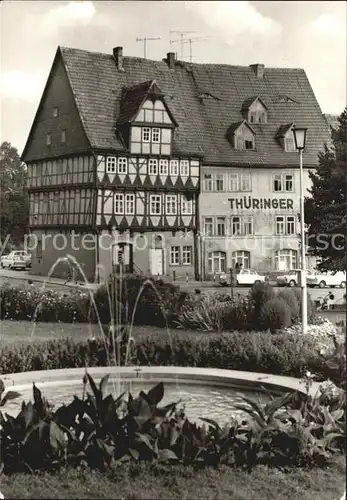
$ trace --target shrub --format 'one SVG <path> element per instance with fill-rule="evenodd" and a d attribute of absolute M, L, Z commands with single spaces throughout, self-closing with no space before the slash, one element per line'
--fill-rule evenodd
<path fill-rule="evenodd" d="M 275 298 L 275 292 L 273 288 L 270 284 L 263 282 L 257 283 L 253 285 L 251 290 L 249 296 L 251 300 L 254 304 L 253 321 L 253 327 L 256 328 L 260 326 L 259 321 L 262 308 L 266 302 L 274 298 Z"/>
<path fill-rule="evenodd" d="M 62 322 L 84 322 L 88 321 L 88 317 L 90 302 L 88 293 L 73 289 L 64 295 L 52 290 L 45 290 L 33 288 L 32 286 L 23 287 L 16 287 L 5 285 L 0 288 L 0 309 L 1 319 L 22 320 L 33 320 L 47 322 L 61 321 Z"/>
<path fill-rule="evenodd" d="M 296 324 L 300 321 L 301 317 L 300 304 L 297 297 L 292 288 L 287 288 L 289 289 L 282 289 L 277 292 L 277 297 L 282 299 L 287 303 L 291 310 L 291 320 L 292 324 Z"/>
<path fill-rule="evenodd" d="M 109 304 L 113 297 L 113 311 L 121 311 L 120 316 L 123 324 L 131 322 L 133 317 L 135 324 L 161 326 L 172 325 L 176 319 L 182 305 L 186 298 L 187 294 L 180 292 L 179 288 L 169 283 L 165 283 L 161 280 L 157 281 L 139 276 L 132 275 L 125 277 L 121 280 L 116 276 L 111 277 L 107 284 L 102 286 L 94 293 L 94 297 L 102 324 L 103 323 L 109 323 L 111 319 L 110 308 Z M 91 314 L 95 322 L 95 313 Z M 133 315 L 135 306 L 136 308 L 134 318 Z"/>
<path fill-rule="evenodd" d="M 164 334 L 139 334 L 131 346 L 128 364 L 132 365 L 155 366 L 187 366 L 207 368 L 217 368 L 250 371 L 299 377 L 308 369 L 314 373 L 326 375 L 325 360 L 314 348 L 315 342 L 311 337 L 283 333 L 251 332 L 247 334 L 240 332 L 233 332 L 221 334 L 198 335 L 183 333 L 176 331 L 169 336 Z M 80 342 L 72 339 L 60 339 L 37 343 L 22 343 L 7 345 L 0 343 L 0 373 L 93 366 L 106 366 L 112 362 L 113 346 L 100 338 Z M 124 365 L 126 348 L 122 344 L 120 365 Z M 333 377 L 335 372 L 331 370 L 331 380 L 336 381 Z"/>
<path fill-rule="evenodd" d="M 317 312 L 316 314 L 316 309 L 310 295 L 308 291 L 307 292 L 307 315 L 308 321 L 309 323 L 313 323 L 315 319 Z M 300 310 L 300 314 L 301 316 L 302 306 L 302 292 L 300 288 L 292 288 L 292 290 L 298 301 Z"/>
<path fill-rule="evenodd" d="M 260 313 L 260 322 L 263 329 L 269 329 L 272 333 L 279 329 L 289 327 L 291 324 L 291 320 L 292 312 L 289 306 L 285 300 L 281 298 L 274 298 L 267 301 L 263 306 Z"/>
<path fill-rule="evenodd" d="M 221 302 L 218 297 L 209 295 L 205 295 L 197 300 L 192 299 L 184 305 L 176 321 L 178 327 L 186 329 L 193 329 L 209 331 L 214 331 L 221 332 L 224 328 L 224 320 L 232 308 L 234 304 L 230 301 Z"/>

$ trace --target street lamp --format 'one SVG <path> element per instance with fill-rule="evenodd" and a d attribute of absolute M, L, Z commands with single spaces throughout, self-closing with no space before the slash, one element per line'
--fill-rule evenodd
<path fill-rule="evenodd" d="M 302 332 L 303 334 L 307 333 L 307 295 L 306 272 L 306 263 L 305 240 L 305 232 L 304 209 L 304 193 L 303 170 L 303 151 L 305 147 L 307 128 L 294 127 L 292 129 L 294 137 L 296 150 L 299 150 L 300 166 L 300 208 L 301 230 L 301 279 L 302 301 Z"/>

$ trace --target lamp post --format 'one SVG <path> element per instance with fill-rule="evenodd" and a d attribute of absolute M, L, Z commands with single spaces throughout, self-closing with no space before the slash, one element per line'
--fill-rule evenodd
<path fill-rule="evenodd" d="M 302 304 L 302 332 L 303 334 L 307 333 L 307 295 L 306 272 L 306 262 L 305 239 L 304 203 L 304 194 L 303 171 L 303 152 L 305 147 L 307 128 L 294 127 L 292 128 L 294 137 L 296 150 L 299 150 L 300 166 L 300 209 L 301 231 L 301 278 Z"/>

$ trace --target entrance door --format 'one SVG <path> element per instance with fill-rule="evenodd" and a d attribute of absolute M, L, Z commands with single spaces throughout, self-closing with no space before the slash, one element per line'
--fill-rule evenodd
<path fill-rule="evenodd" d="M 162 275 L 164 274 L 163 269 L 163 250 L 161 249 L 150 249 L 150 269 L 151 273 L 153 276 Z"/>

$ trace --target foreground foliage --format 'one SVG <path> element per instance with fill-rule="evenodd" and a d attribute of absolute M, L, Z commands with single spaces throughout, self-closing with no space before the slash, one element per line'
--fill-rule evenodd
<path fill-rule="evenodd" d="M 159 407 L 164 395 L 164 386 L 161 382 L 146 393 L 142 391 L 135 399 L 129 392 L 126 399 L 124 393 L 115 398 L 106 392 L 109 376 L 103 377 L 98 386 L 87 372 L 83 380 L 83 398 L 75 396 L 70 404 L 53 409 L 37 387 L 33 385 L 33 402 L 24 403 L 16 418 L 0 412 L 1 469 L 6 473 L 45 470 L 51 471 L 69 465 L 80 465 L 102 470 L 124 461 L 156 461 L 164 463 L 179 463 L 199 467 L 225 465 L 252 468 L 257 465 L 269 465 L 279 467 L 290 467 L 324 465 L 335 454 L 343 453 L 345 438 L 345 393 L 341 390 L 333 392 L 327 387 L 322 386 L 315 396 L 298 392 L 271 399 L 267 404 L 256 403 L 243 396 L 244 405 L 234 405 L 249 416 L 243 420 L 230 416 L 230 423 L 221 428 L 214 420 L 204 418 L 202 427 L 188 420 L 178 402 Z"/>

